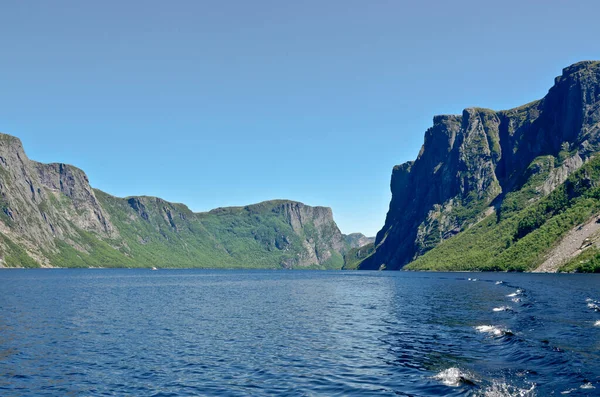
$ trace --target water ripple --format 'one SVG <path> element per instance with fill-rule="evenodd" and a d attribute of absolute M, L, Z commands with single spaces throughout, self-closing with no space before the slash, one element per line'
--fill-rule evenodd
<path fill-rule="evenodd" d="M 185 270 L 162 271 L 108 270 L 27 270 L 2 271 L 0 294 L 0 395 L 138 395 L 161 396 L 230 395 L 312 395 L 335 396 L 355 395 L 456 396 L 544 396 L 556 391 L 571 395 L 592 395 L 600 386 L 600 322 L 595 307 L 600 278 L 596 275 L 462 274 L 435 273 L 219 271 Z"/>

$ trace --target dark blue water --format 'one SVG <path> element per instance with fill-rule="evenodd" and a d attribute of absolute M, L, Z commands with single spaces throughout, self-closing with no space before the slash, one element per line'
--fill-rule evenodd
<path fill-rule="evenodd" d="M 158 395 L 163 396 L 218 395 L 394 395 L 407 396 L 470 395 L 495 396 L 600 395 L 600 311 L 600 276 L 594 275 L 344 272 L 293 271 L 119 270 L 6 270 L 0 272 L 0 396 Z"/>

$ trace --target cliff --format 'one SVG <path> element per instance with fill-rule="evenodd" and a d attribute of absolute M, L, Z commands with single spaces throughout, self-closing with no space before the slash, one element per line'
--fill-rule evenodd
<path fill-rule="evenodd" d="M 0 267 L 202 267 L 253 268 L 341 268 L 343 264 L 342 253 L 348 250 L 344 238 L 334 221 L 331 208 L 313 207 L 289 200 L 276 200 L 243 207 L 220 208 L 204 213 L 195 213 L 182 204 L 171 203 L 156 197 L 136 197 L 118 198 L 92 188 L 86 175 L 81 169 L 65 164 L 41 164 L 28 159 L 18 138 L 0 133 Z"/>
<path fill-rule="evenodd" d="M 391 180 L 392 198 L 384 226 L 376 236 L 374 252 L 358 265 L 360 269 L 399 269 L 456 235 L 464 232 L 491 215 L 499 218 L 499 211 L 504 208 L 504 213 L 521 210 L 547 195 L 566 181 L 569 176 L 600 150 L 600 61 L 584 61 L 565 68 L 545 97 L 521 107 L 504 111 L 475 108 L 465 109 L 461 115 L 434 116 L 432 127 L 426 131 L 424 143 L 416 160 L 394 167 Z"/>

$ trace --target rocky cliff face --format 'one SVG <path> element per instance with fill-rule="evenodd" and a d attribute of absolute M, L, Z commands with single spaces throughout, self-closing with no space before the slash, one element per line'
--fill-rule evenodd
<path fill-rule="evenodd" d="M 425 134 L 425 141 L 416 160 L 394 167 L 391 182 L 392 198 L 384 227 L 377 235 L 375 243 L 376 251 L 358 265 L 362 269 L 398 269 L 452 236 L 469 227 L 499 207 L 507 193 L 517 190 L 536 172 L 530 166 L 542 155 L 556 158 L 539 192 L 547 194 L 560 184 L 588 159 L 600 150 L 600 61 L 585 61 L 566 67 L 544 99 L 511 110 L 499 111 L 477 108 L 465 109 L 461 115 L 435 116 L 433 125 Z"/>
<path fill-rule="evenodd" d="M 295 265 L 306 266 L 316 263 L 320 264 L 325 263 L 333 258 L 336 253 L 342 253 L 345 247 L 342 234 L 333 219 L 333 214 L 331 208 L 325 207 L 310 207 L 298 202 L 291 202 L 287 201 L 279 204 L 272 211 L 276 213 L 282 214 L 297 235 L 302 237 L 302 245 L 305 250 L 305 254 L 289 261 L 285 266 L 292 267 Z"/>
<path fill-rule="evenodd" d="M 3 236 L 0 247 L 6 251 L 9 245 L 18 245 L 28 252 L 33 259 L 42 265 L 50 265 L 49 257 L 57 251 L 56 240 L 69 241 L 80 230 L 96 233 L 102 237 L 114 236 L 115 231 L 105 211 L 100 207 L 83 171 L 71 166 L 60 164 L 41 164 L 28 159 L 19 139 L 8 135 L 0 134 L 0 204 L 2 212 L 0 214 L 0 232 Z M 78 245 L 77 249 L 85 251 L 84 247 Z"/>
<path fill-rule="evenodd" d="M 28 159 L 18 138 L 0 133 L 0 266 L 44 266 L 77 267 L 99 266 L 140 267 L 156 266 L 167 267 L 224 267 L 291 268 L 300 267 L 341 268 L 343 264 L 342 254 L 346 248 L 343 237 L 336 225 L 330 208 L 308 206 L 294 201 L 276 200 L 243 207 L 221 208 L 205 213 L 195 213 L 182 204 L 171 203 L 156 197 L 139 197 L 117 198 L 92 188 L 83 170 L 64 164 L 41 164 Z"/>
<path fill-rule="evenodd" d="M 77 216 L 69 218 L 75 225 L 84 230 L 95 232 L 105 237 L 113 235 L 115 231 L 113 225 L 108 221 L 108 216 L 99 204 L 91 187 L 87 176 L 83 171 L 70 165 L 54 163 L 50 164 L 35 163 L 41 184 L 54 194 L 60 193 L 69 199 L 72 206 Z M 68 216 L 74 212 L 70 209 L 64 212 L 64 216 Z"/>

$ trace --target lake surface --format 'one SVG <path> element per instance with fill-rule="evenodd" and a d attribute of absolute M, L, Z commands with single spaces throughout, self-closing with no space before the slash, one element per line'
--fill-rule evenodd
<path fill-rule="evenodd" d="M 502 396 L 600 395 L 600 276 L 535 274 L 273 271 L 55 269 L 49 270 L 0 270 L 0 396 L 145 395 L 149 396 L 250 395 Z"/>

